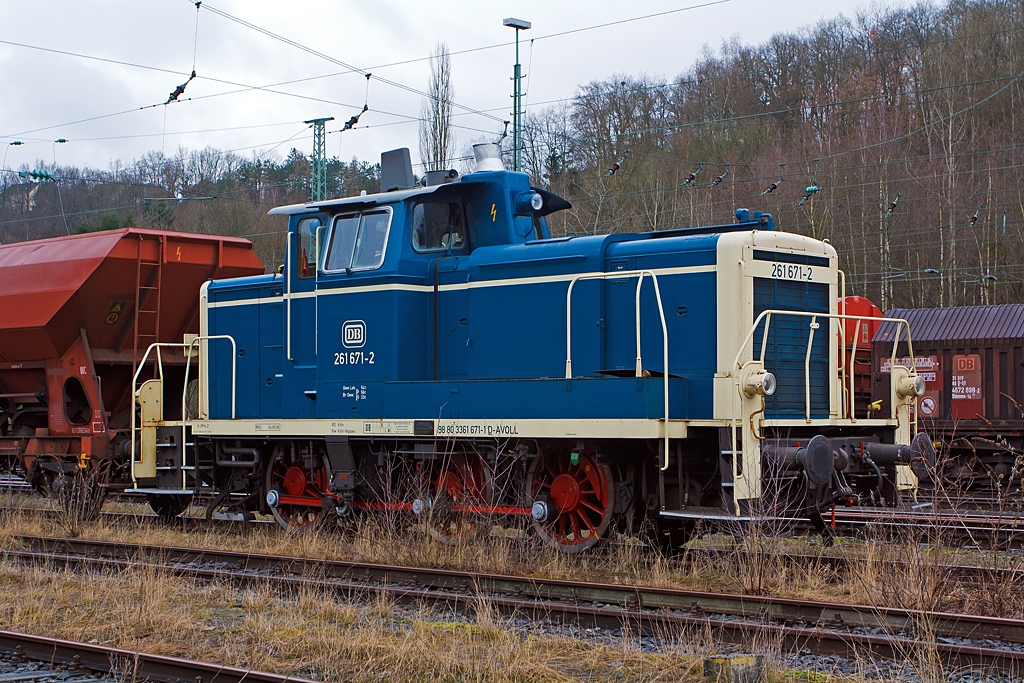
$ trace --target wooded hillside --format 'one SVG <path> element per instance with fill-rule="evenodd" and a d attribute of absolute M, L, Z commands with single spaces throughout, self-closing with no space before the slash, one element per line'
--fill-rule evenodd
<path fill-rule="evenodd" d="M 883 308 L 1024 301 L 1024 191 L 1021 184 L 1024 153 L 1024 0 L 956 0 L 944 5 L 925 3 L 902 9 L 875 9 L 853 18 L 830 21 L 750 47 L 735 41 L 708 49 L 696 63 L 672 79 L 627 73 L 581 86 L 571 99 L 528 114 L 526 164 L 536 183 L 570 199 L 575 207 L 552 221 L 558 234 L 640 231 L 731 221 L 736 207 L 773 213 L 779 228 L 829 239 L 838 249 L 850 292 L 869 296 Z M 271 206 L 308 198 L 308 159 L 294 150 L 285 161 L 268 163 L 205 150 L 166 158 L 156 154 L 104 171 L 57 168 L 64 182 L 39 185 L 0 173 L 0 242 L 65 233 L 58 202 L 63 202 L 70 232 L 134 223 L 252 236 L 268 264 L 281 258 L 280 220 L 264 215 Z M 375 188 L 377 169 L 372 164 L 331 162 L 331 193 L 349 194 Z M 651 71 L 672 71 L 683 66 L 658 64 Z"/>

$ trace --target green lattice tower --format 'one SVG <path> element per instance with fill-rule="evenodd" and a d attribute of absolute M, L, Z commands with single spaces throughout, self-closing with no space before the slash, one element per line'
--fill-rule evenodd
<path fill-rule="evenodd" d="M 513 170 L 518 171 L 522 170 L 521 156 L 523 144 L 522 135 L 523 112 L 522 103 L 522 83 L 523 77 L 519 60 L 519 31 L 531 29 L 532 23 L 524 20 L 513 18 L 505 18 L 502 25 L 515 29 L 516 36 L 515 47 L 515 53 L 516 57 L 513 74 L 513 109 L 512 113 L 513 133 Z"/>
<path fill-rule="evenodd" d="M 306 124 L 312 124 L 314 133 L 313 142 L 313 151 L 311 159 L 311 201 L 320 201 L 326 198 L 327 186 L 325 123 L 334 119 L 330 117 L 309 120 L 305 121 Z"/>

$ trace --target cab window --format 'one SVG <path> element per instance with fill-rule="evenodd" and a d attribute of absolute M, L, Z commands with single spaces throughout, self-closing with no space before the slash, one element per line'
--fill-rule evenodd
<path fill-rule="evenodd" d="M 336 217 L 334 222 L 327 254 L 325 271 L 369 270 L 379 268 L 383 263 L 392 215 L 390 207 L 358 214 L 346 214 Z"/>
<path fill-rule="evenodd" d="M 415 252 L 426 252 L 454 250 L 461 250 L 465 242 L 465 234 L 462 208 L 457 202 L 426 202 L 417 204 L 413 210 L 412 231 L 412 242 Z"/>
<path fill-rule="evenodd" d="M 316 270 L 318 257 L 317 250 L 317 231 L 321 226 L 321 220 L 315 217 L 301 220 L 298 225 L 297 233 L 299 246 L 297 255 L 298 273 L 300 277 L 305 278 L 314 277 Z"/>

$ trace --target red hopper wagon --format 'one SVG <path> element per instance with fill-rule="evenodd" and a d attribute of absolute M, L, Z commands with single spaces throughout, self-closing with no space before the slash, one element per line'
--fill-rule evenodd
<path fill-rule="evenodd" d="M 230 278 L 265 272 L 248 239 L 130 228 L 0 246 L 0 459 L 37 488 L 57 492 L 85 474 L 100 503 L 107 487 L 115 486 L 123 461 L 132 407 L 131 378 L 148 346 L 155 342 L 181 342 L 184 335 L 198 333 L 198 292 L 208 278 Z M 165 374 L 184 374 L 184 357 L 181 353 L 161 355 Z M 164 407 L 169 413 L 182 410 L 180 405 Z"/>

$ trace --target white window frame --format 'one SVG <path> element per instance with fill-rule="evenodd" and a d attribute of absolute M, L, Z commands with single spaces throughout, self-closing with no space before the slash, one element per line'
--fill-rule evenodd
<path fill-rule="evenodd" d="M 385 205 L 364 210 L 340 213 L 333 217 L 330 224 L 330 230 L 327 237 L 327 245 L 322 254 L 322 272 L 327 274 L 370 271 L 381 268 L 387 255 L 387 249 L 390 238 L 390 232 L 393 222 L 393 207 Z M 383 211 L 388 215 L 388 223 L 384 239 L 384 243 L 379 262 L 375 265 L 347 268 L 327 269 L 327 264 L 333 247 L 334 237 L 338 221 L 347 216 L 358 215 L 359 219 L 357 230 L 357 241 L 362 225 L 363 217 L 368 214 L 374 214 Z M 354 244 L 353 252 L 350 256 L 354 257 Z"/>

